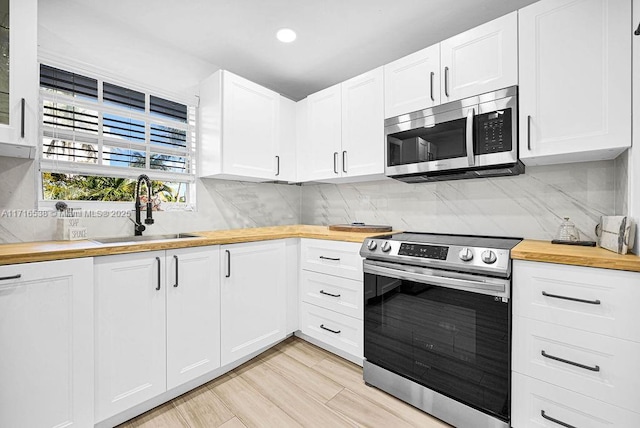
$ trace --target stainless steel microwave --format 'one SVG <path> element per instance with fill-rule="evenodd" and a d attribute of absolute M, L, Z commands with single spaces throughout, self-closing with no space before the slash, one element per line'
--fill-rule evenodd
<path fill-rule="evenodd" d="M 518 159 L 518 116 L 517 85 L 507 88 L 391 118 L 385 120 L 386 152 L 385 174 L 392 178 L 407 182 L 420 182 L 522 174 L 525 166 Z"/>

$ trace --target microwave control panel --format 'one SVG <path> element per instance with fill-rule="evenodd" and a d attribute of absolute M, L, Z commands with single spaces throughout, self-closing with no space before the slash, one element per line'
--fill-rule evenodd
<path fill-rule="evenodd" d="M 512 150 L 512 120 L 511 109 L 501 110 L 478 115 L 476 119 L 477 145 L 475 149 L 476 154 L 487 154 L 503 152 L 507 152 Z"/>

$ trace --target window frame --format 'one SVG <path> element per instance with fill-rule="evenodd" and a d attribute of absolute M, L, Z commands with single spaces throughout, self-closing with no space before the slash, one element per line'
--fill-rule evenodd
<path fill-rule="evenodd" d="M 71 162 L 65 163 L 69 168 L 50 168 L 55 161 L 45 159 L 43 155 L 43 146 L 45 138 L 52 138 L 45 134 L 45 126 L 43 122 L 44 98 L 55 98 L 52 96 L 44 97 L 39 81 L 39 103 L 37 155 L 37 163 L 34 169 L 38 210 L 54 211 L 56 202 L 63 201 L 70 207 L 86 210 L 107 210 L 111 211 L 134 210 L 133 201 L 48 200 L 44 199 L 43 172 L 64 172 L 85 175 L 97 175 L 128 178 L 134 178 L 141 174 L 146 174 L 153 180 L 169 182 L 180 182 L 186 184 L 185 196 L 186 202 L 162 202 L 161 209 L 165 211 L 197 211 L 196 187 L 198 156 L 198 96 L 180 95 L 112 76 L 104 71 L 44 56 L 39 58 L 38 67 L 45 65 L 98 80 L 98 99 L 94 102 L 62 94 L 55 95 L 62 102 L 66 100 L 73 101 L 74 105 L 80 105 L 97 111 L 100 117 L 98 133 L 93 138 L 100 141 L 100 151 L 104 143 L 108 146 L 119 145 L 117 139 L 104 138 L 102 131 L 104 113 L 124 116 L 145 122 L 145 142 L 135 146 L 145 150 L 146 162 L 145 168 L 134 168 L 136 173 L 126 172 L 133 168 L 98 164 L 76 165 Z M 174 151 L 163 145 L 153 146 L 150 133 L 152 125 L 170 126 L 178 122 L 156 114 L 151 111 L 150 101 L 152 96 L 187 106 L 187 122 L 184 127 L 187 135 L 187 149 Z M 117 107 L 103 100 L 103 82 L 146 94 L 145 95 L 145 111 Z M 146 168 L 150 163 L 151 153 L 181 156 L 187 155 L 186 159 L 189 163 L 189 173 L 180 173 Z M 128 145 L 121 142 L 120 147 Z"/>

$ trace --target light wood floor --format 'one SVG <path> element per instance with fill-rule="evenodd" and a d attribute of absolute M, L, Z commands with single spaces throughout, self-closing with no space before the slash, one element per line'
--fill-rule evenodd
<path fill-rule="evenodd" d="M 448 427 L 448 425 L 377 389 L 365 385 L 362 379 L 362 368 L 315 346 L 301 339 L 292 337 L 232 371 L 192 391 L 119 426 L 119 428 L 150 427 L 230 428 L 273 427 L 316 427 L 323 428 L 364 426 L 389 428 L 412 427 L 430 428 L 435 427 Z"/>

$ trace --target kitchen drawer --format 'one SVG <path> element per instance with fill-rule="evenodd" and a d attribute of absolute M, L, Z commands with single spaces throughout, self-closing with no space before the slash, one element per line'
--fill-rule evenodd
<path fill-rule="evenodd" d="M 359 358 L 363 358 L 363 321 L 358 319 L 304 302 L 301 305 L 301 332 L 307 335 Z"/>
<path fill-rule="evenodd" d="M 640 409 L 640 373 L 637 369 L 637 360 L 640 353 L 640 343 L 605 336 L 516 316 L 513 320 L 513 370 L 556 385 L 567 388 L 602 401 L 629 409 Z M 558 358 L 586 366 L 582 367 L 554 359 Z"/>
<path fill-rule="evenodd" d="M 304 270 L 301 273 L 302 301 L 310 303 L 349 316 L 362 320 L 363 318 L 363 284 L 362 279 L 358 281 Z"/>
<path fill-rule="evenodd" d="M 361 244 L 356 243 L 322 240 L 306 239 L 302 239 L 301 244 L 301 265 L 302 269 L 328 274 L 361 281 L 363 277 L 362 259 L 359 254 Z"/>
<path fill-rule="evenodd" d="M 564 426 L 586 428 L 605 427 L 610 428 L 614 427 L 627 428 L 640 426 L 640 413 L 629 411 L 585 396 L 514 372 L 512 379 L 512 415 L 511 426 L 515 428 L 542 427 L 557 428 L 563 426 L 542 416 L 542 411 L 549 418 L 555 419 L 566 424 Z"/>
<path fill-rule="evenodd" d="M 517 315 L 615 337 L 640 342 L 640 312 L 637 308 L 640 297 L 640 273 L 614 270 L 515 260 L 513 264 L 513 314 Z M 553 296 L 576 298 L 584 301 L 575 301 Z"/>

